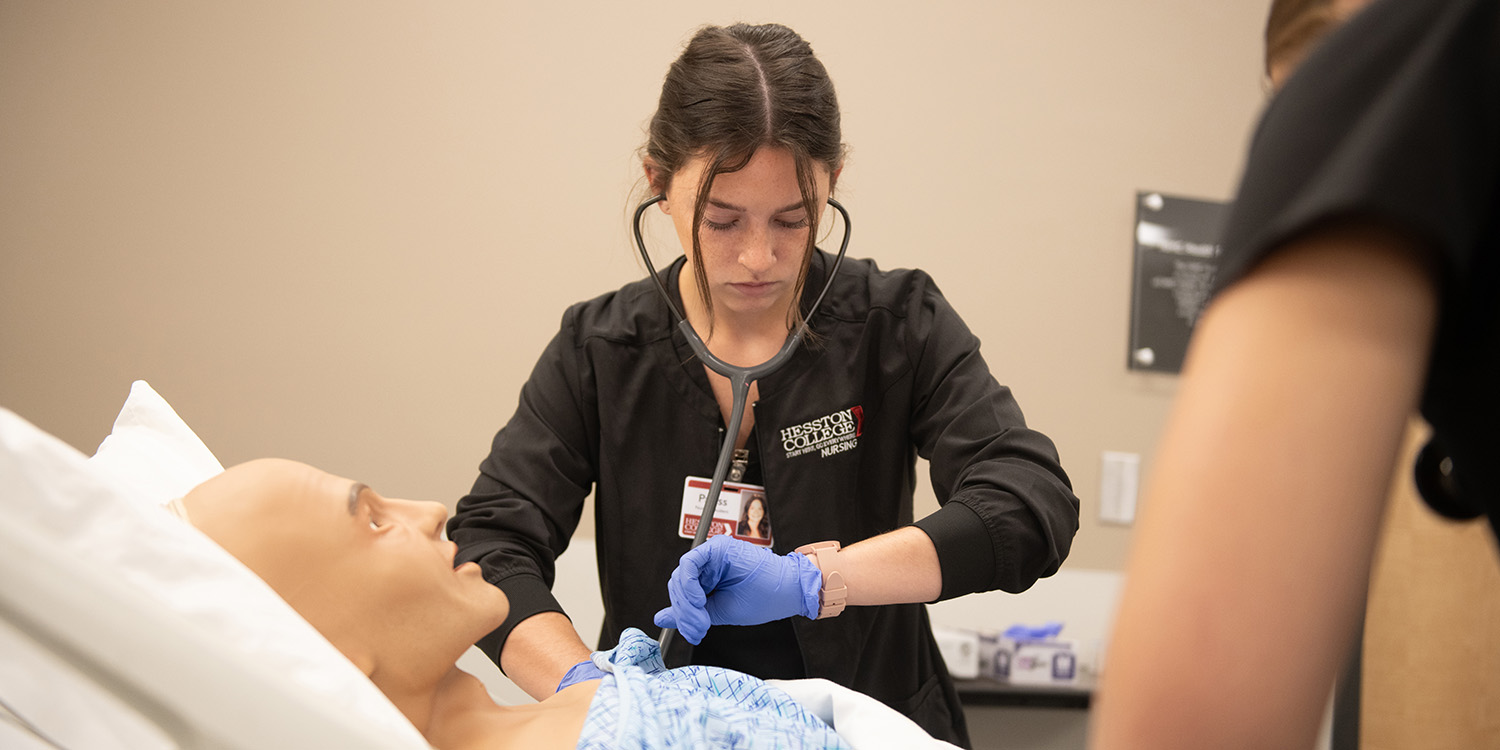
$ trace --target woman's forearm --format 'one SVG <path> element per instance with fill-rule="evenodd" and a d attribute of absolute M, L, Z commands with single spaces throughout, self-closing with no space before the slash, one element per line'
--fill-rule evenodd
<path fill-rule="evenodd" d="M 936 601 L 942 589 L 942 575 L 935 547 L 926 533 L 912 525 L 853 544 L 840 553 L 845 569 L 841 572 L 848 587 L 848 605 L 855 606 L 924 602 Z"/>
<path fill-rule="evenodd" d="M 570 620 L 560 612 L 543 612 L 525 619 L 514 627 L 506 640 L 502 654 L 501 665 L 507 677 L 534 699 L 541 700 L 553 695 L 560 681 L 571 667 L 589 657 L 591 651 L 580 639 Z"/>

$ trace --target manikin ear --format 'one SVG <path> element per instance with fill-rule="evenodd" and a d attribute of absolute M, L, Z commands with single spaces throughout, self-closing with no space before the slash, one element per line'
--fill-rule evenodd
<path fill-rule="evenodd" d="M 643 159 L 643 167 L 647 181 L 653 196 L 659 195 L 664 196 L 667 188 L 665 171 L 658 167 L 650 158 Z M 668 203 L 665 198 L 656 205 L 662 212 L 667 214 L 671 213 Z"/>

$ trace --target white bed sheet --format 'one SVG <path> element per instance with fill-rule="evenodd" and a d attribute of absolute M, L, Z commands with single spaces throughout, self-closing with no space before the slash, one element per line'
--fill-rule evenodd
<path fill-rule="evenodd" d="M 957 750 L 957 746 L 933 738 L 908 718 L 871 697 L 824 679 L 770 680 L 828 724 L 856 750 Z"/>

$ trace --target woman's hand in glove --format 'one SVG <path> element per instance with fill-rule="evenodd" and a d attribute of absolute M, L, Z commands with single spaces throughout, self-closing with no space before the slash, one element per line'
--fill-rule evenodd
<path fill-rule="evenodd" d="M 819 611 L 822 573 L 813 561 L 798 553 L 778 555 L 767 548 L 741 541 L 726 535 L 718 535 L 683 555 L 668 582 L 671 605 L 655 614 L 654 623 L 660 627 L 675 628 L 692 644 L 699 644 L 711 625 L 753 625 L 799 615 L 815 619 Z"/>

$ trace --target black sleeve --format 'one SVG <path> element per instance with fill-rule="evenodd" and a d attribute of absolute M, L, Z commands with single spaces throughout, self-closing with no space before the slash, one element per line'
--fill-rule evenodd
<path fill-rule="evenodd" d="M 497 434 L 470 493 L 459 501 L 454 517 L 448 523 L 448 535 L 458 546 L 457 562 L 474 561 L 481 566 L 485 579 L 502 589 L 509 599 L 510 613 L 504 624 L 479 642 L 479 647 L 497 664 L 506 639 L 514 625 L 539 612 L 563 611 L 550 590 L 555 576 L 555 558 L 564 551 L 580 519 L 584 501 L 595 481 L 597 429 L 584 361 L 574 337 L 574 309 L 564 316 L 562 328 L 548 345 L 523 388 L 516 413 Z"/>
<path fill-rule="evenodd" d="M 942 508 L 915 524 L 932 538 L 943 570 L 942 600 L 986 590 L 1024 591 L 1039 578 L 1054 574 L 1067 555 L 1079 524 L 1079 502 L 1061 465 L 1054 445 L 1044 434 L 1027 428 L 1020 409 L 1009 389 L 996 381 L 979 352 L 979 342 L 925 274 L 922 292 L 913 296 L 907 347 L 913 363 L 916 393 L 912 428 L 919 455 L 929 460 L 932 485 Z"/>
<path fill-rule="evenodd" d="M 1240 191 L 1228 222 L 1216 287 L 1219 291 L 1243 277 L 1262 259 L 1302 233 L 1332 222 L 1351 220 L 1373 222 L 1406 235 L 1431 256 L 1427 263 L 1447 281 L 1460 280 L 1486 220 L 1495 211 L 1497 154 L 1500 143 L 1500 5 L 1488 0 L 1380 0 L 1359 14 L 1315 50 L 1269 106 L 1254 137 Z"/>

